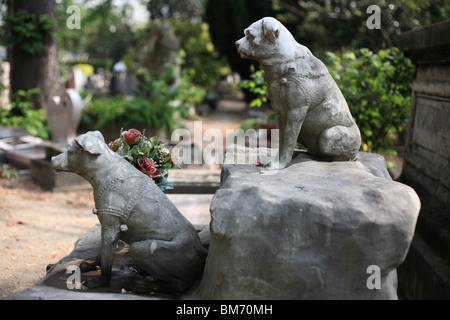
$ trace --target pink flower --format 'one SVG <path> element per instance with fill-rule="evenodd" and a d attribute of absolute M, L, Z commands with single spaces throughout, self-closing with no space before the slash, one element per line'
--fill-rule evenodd
<path fill-rule="evenodd" d="M 148 175 L 150 176 L 148 177 L 154 178 L 162 176 L 162 173 L 154 167 L 154 163 L 152 159 L 148 158 L 139 158 L 137 161 L 140 168 L 142 172 Z"/>
<path fill-rule="evenodd" d="M 130 129 L 130 130 L 122 132 L 122 136 L 123 140 L 124 141 L 131 145 L 134 144 L 135 144 L 139 141 L 141 134 L 141 132 L 135 129 Z"/>

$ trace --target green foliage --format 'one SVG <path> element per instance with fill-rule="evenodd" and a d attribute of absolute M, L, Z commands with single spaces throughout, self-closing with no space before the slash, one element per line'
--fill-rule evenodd
<path fill-rule="evenodd" d="M 342 47 L 349 48 L 359 48 L 366 47 L 374 51 L 395 46 L 397 38 L 401 33 L 415 28 L 443 21 L 448 18 L 450 11 L 450 2 L 446 0 L 361 0 L 357 1 L 351 0 L 321 0 L 309 1 L 287 0 L 271 0 L 277 13 L 276 17 L 280 19 L 299 41 L 318 55 L 326 51 L 333 51 L 338 50 Z M 367 12 L 367 8 L 373 4 L 380 8 L 380 15 L 381 29 L 367 29 L 367 19 L 371 14 Z"/>
<path fill-rule="evenodd" d="M 17 169 L 12 167 L 8 164 L 0 164 L 0 178 L 5 179 L 9 179 L 18 178 L 19 176 L 18 170 Z"/>
<path fill-rule="evenodd" d="M 181 116 L 186 118 L 190 116 L 189 111 L 202 101 L 206 95 L 206 89 L 200 86 L 196 85 L 191 81 L 191 77 L 189 73 L 192 69 L 186 69 L 182 71 L 180 82 L 176 88 L 175 91 L 174 101 L 177 101 L 179 103 L 178 108 Z"/>
<path fill-rule="evenodd" d="M 143 81 L 140 81 L 141 86 L 137 91 L 139 96 L 150 100 L 152 103 L 167 107 L 172 107 L 176 106 L 182 117 L 187 117 L 189 113 L 190 108 L 202 101 L 206 93 L 205 90 L 191 83 L 190 79 L 189 70 L 183 70 L 180 79 L 177 80 L 176 73 L 176 66 L 172 65 L 173 66 L 168 66 L 163 74 L 157 78 L 153 77 L 147 69 L 141 67 L 137 72 L 137 76 Z"/>
<path fill-rule="evenodd" d="M 403 32 L 416 28 L 443 21 L 450 16 L 450 1 L 446 0 L 349 0 L 257 0 L 208 0 L 205 11 L 205 21 L 209 23 L 214 44 L 220 53 L 226 56 L 233 71 L 239 72 L 243 79 L 249 78 L 249 68 L 252 61 L 241 59 L 232 44 L 242 36 L 243 30 L 253 22 L 265 16 L 273 16 L 280 20 L 291 32 L 298 42 L 308 47 L 316 56 L 321 57 L 323 52 L 339 50 L 343 48 L 357 48 L 366 47 L 374 51 L 397 45 L 397 37 Z M 366 22 L 370 15 L 366 11 L 370 5 L 377 5 L 380 9 L 381 29 L 368 29 Z"/>
<path fill-rule="evenodd" d="M 393 142 L 391 134 L 400 132 L 406 127 L 409 116 L 411 89 L 414 72 L 414 67 L 409 59 L 404 56 L 398 49 L 393 48 L 386 50 L 380 50 L 377 54 L 367 49 L 359 49 L 354 52 L 348 51 L 339 54 L 327 53 L 330 72 L 336 81 L 347 101 L 352 114 L 361 132 L 364 150 L 379 153 L 384 151 L 395 153 L 389 149 Z"/>
<path fill-rule="evenodd" d="M 174 18 L 182 20 L 189 20 L 187 19 L 197 20 L 201 19 L 203 10 L 202 9 L 206 0 L 152 0 L 147 2 L 147 8 L 150 14 L 151 20 L 160 19 Z"/>
<path fill-rule="evenodd" d="M 31 100 L 33 95 L 40 93 L 38 87 L 27 91 L 19 90 L 12 95 L 11 102 L 12 108 L 9 110 L 0 110 L 0 125 L 8 127 L 22 127 L 28 130 L 31 134 L 44 139 L 48 139 L 50 136 L 50 132 L 47 123 L 46 111 L 43 109 L 35 109 Z"/>
<path fill-rule="evenodd" d="M 65 77 L 68 71 L 69 63 L 80 63 L 87 62 L 93 65 L 96 69 L 100 67 L 108 71 L 115 62 L 118 62 L 127 51 L 132 42 L 137 38 L 136 33 L 131 26 L 131 18 L 132 12 L 130 3 L 123 2 L 123 6 L 119 6 L 116 1 L 108 0 L 95 1 L 87 0 L 80 1 L 72 0 L 63 0 L 55 2 L 55 14 L 57 22 L 57 27 L 56 34 L 58 41 L 58 51 L 60 55 L 60 65 L 62 77 Z M 70 16 L 66 11 L 70 5 L 75 5 L 80 8 L 80 29 L 69 29 L 66 24 L 67 20 Z M 71 57 L 69 62 L 67 62 L 67 56 Z M 88 60 L 82 57 L 89 56 Z"/>
<path fill-rule="evenodd" d="M 230 69 L 225 58 L 219 55 L 213 44 L 210 36 L 208 24 L 200 22 L 195 22 L 188 20 L 172 19 L 170 22 L 173 28 L 174 33 L 180 41 L 180 45 L 182 49 L 183 68 L 189 77 L 189 79 L 193 84 L 205 87 L 211 87 L 217 84 L 218 80 L 229 73 Z"/>
<path fill-rule="evenodd" d="M 38 54 L 44 51 L 45 47 L 44 42 L 45 35 L 57 24 L 48 14 L 43 14 L 38 16 L 34 13 L 22 10 L 20 10 L 10 16 L 4 17 L 5 22 L 11 31 L 11 35 L 5 38 L 2 42 L 3 45 L 18 45 L 22 51 L 29 54 Z"/>
<path fill-rule="evenodd" d="M 118 96 L 114 97 L 102 97 L 92 100 L 83 110 L 82 120 L 84 125 L 88 125 L 95 122 L 94 129 L 102 129 L 109 123 L 117 123 L 125 127 L 130 127 L 140 125 L 145 128 L 162 128 L 170 132 L 176 125 L 174 115 L 175 109 L 169 105 L 163 104 L 159 101 L 152 102 L 145 98 L 141 97 L 137 97 L 129 99 L 123 96 Z"/>
<path fill-rule="evenodd" d="M 238 86 L 245 89 L 254 94 L 255 94 L 255 98 L 250 102 L 249 107 L 258 107 L 262 106 L 262 104 L 267 102 L 268 100 L 267 84 L 264 80 L 264 71 L 260 69 L 251 75 L 250 79 L 241 81 Z"/>
<path fill-rule="evenodd" d="M 175 71 L 174 66 L 167 68 L 165 73 L 158 78 L 151 76 L 147 69 L 142 68 L 137 71 L 141 86 L 138 90 L 139 95 L 130 99 L 122 96 L 110 97 L 103 97 L 92 100 L 83 110 L 82 121 L 86 126 L 96 121 L 94 129 L 99 129 L 104 127 L 108 123 L 118 123 L 124 127 L 132 127 L 137 125 L 141 125 L 145 128 L 162 128 L 167 132 L 171 132 L 179 125 L 176 114 L 178 110 L 181 116 L 186 116 L 190 107 L 201 101 L 205 95 L 205 91 L 194 86 L 182 77 L 178 83 L 175 83 L 174 73 Z"/>

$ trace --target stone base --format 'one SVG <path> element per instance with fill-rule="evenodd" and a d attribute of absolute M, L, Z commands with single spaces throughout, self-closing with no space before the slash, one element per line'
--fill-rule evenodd
<path fill-rule="evenodd" d="M 148 283 L 156 280 L 150 276 L 141 272 L 134 262 L 129 252 L 129 246 L 120 240 L 117 247 L 113 265 L 111 281 L 109 286 L 95 289 L 85 287 L 82 283 L 91 278 L 97 277 L 101 274 L 100 270 L 80 273 L 80 288 L 75 287 L 79 283 L 73 283 L 69 278 L 75 273 L 69 269 L 79 266 L 82 261 L 88 260 L 92 261 L 99 253 L 101 248 L 101 226 L 97 225 L 81 235 L 75 244 L 75 248 L 70 255 L 62 259 L 56 264 L 48 266 L 47 274 L 39 283 L 12 296 L 10 300 L 83 300 L 87 299 L 100 300 L 156 300 L 181 298 L 178 296 L 160 295 L 150 292 L 139 291 L 139 286 L 143 283 Z M 75 285 L 71 290 L 68 286 L 68 282 Z M 192 294 L 188 292 L 184 295 L 188 297 Z"/>
<path fill-rule="evenodd" d="M 199 299 L 397 299 L 397 282 L 396 269 L 404 260 L 411 242 L 420 206 L 419 198 L 412 188 L 391 180 L 382 157 L 374 154 L 360 153 L 356 162 L 330 162 L 316 161 L 303 152 L 284 170 L 268 172 L 254 165 L 224 165 L 222 172 L 222 182 L 211 203 L 211 240 L 203 278 L 198 293 Z M 233 153 L 240 150 L 232 150 L 227 156 L 234 157 Z"/>

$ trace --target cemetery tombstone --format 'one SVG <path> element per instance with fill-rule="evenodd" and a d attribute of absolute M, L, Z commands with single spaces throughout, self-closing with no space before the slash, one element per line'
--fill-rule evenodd
<path fill-rule="evenodd" d="M 53 142 L 61 142 L 66 143 L 72 140 L 76 137 L 76 132 L 80 121 L 82 106 L 83 108 L 81 97 L 77 91 L 69 88 L 59 97 L 53 97 L 53 100 L 47 105 L 47 116 Z"/>

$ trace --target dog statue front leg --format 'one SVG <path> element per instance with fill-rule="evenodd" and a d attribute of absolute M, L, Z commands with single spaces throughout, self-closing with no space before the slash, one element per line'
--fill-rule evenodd
<path fill-rule="evenodd" d="M 268 169 L 271 170 L 275 170 L 282 169 L 289 165 L 292 160 L 293 153 L 301 130 L 302 125 L 307 113 L 308 107 L 302 107 L 302 108 L 288 113 L 285 119 L 279 119 L 280 140 L 279 145 L 279 152 L 277 161 L 272 161 Z"/>
<path fill-rule="evenodd" d="M 282 169 L 289 165 L 292 160 L 294 149 L 300 132 L 301 126 L 298 122 L 291 119 L 287 119 L 285 127 L 285 133 L 283 137 L 284 141 L 282 143 L 282 149 L 279 150 L 278 168 L 274 169 Z"/>
<path fill-rule="evenodd" d="M 85 285 L 90 288 L 102 287 L 109 285 L 110 279 L 111 279 L 112 267 L 115 251 L 119 237 L 118 236 L 118 232 L 114 231 L 114 229 L 110 227 L 102 227 L 102 245 L 100 257 L 100 264 L 101 274 L 98 279 L 90 280 L 86 281 Z"/>

